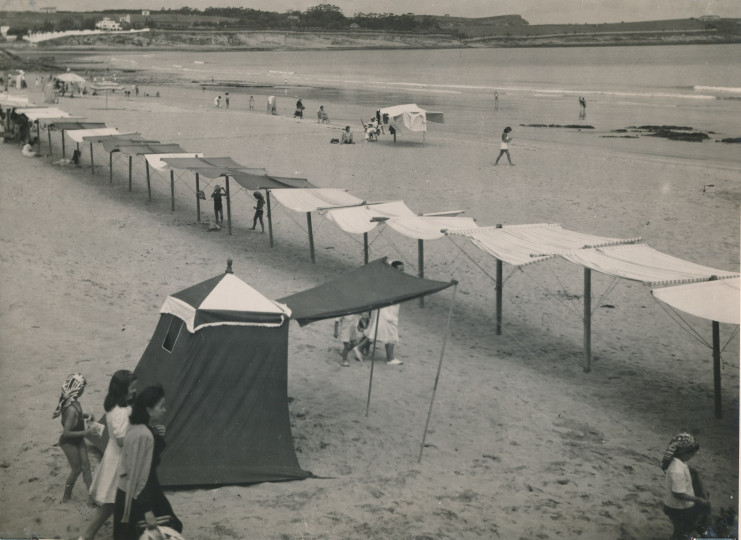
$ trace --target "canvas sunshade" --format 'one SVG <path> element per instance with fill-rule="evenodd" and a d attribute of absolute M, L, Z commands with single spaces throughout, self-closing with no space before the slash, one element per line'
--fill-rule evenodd
<path fill-rule="evenodd" d="M 173 169 L 164 160 L 168 158 L 187 158 L 202 157 L 203 153 L 159 153 L 155 154 L 147 154 L 144 156 L 150 166 L 157 170 L 163 171 Z"/>
<path fill-rule="evenodd" d="M 449 230 L 446 234 L 468 237 L 475 246 L 500 260 L 514 266 L 521 266 L 543 261 L 564 252 L 575 250 L 635 242 L 641 239 L 621 239 L 596 236 L 563 229 L 560 224 L 527 224 L 500 227 L 484 227 L 472 230 Z"/>
<path fill-rule="evenodd" d="M 307 179 L 299 178 L 275 177 L 265 174 L 255 174 L 244 171 L 233 171 L 230 175 L 238 184 L 248 190 L 271 189 L 302 188 L 312 188 L 313 186 Z"/>
<path fill-rule="evenodd" d="M 560 254 L 564 259 L 602 273 L 626 279 L 642 282 L 649 285 L 667 285 L 709 280 L 713 276 L 719 278 L 739 276 L 737 273 L 720 270 L 683 260 L 658 251 L 645 244 L 601 247 L 597 249 L 583 250 Z"/>
<path fill-rule="evenodd" d="M 291 315 L 289 310 L 264 296 L 232 274 L 223 274 L 169 296 L 160 310 L 161 313 L 168 313 L 176 316 L 185 322 L 188 329 L 192 333 L 208 326 L 224 325 L 263 326 L 270 327 L 279 326 Z"/>
<path fill-rule="evenodd" d="M 455 281 L 445 282 L 418 278 L 393 268 L 384 257 L 343 275 L 322 285 L 278 300 L 289 307 L 292 313 L 291 318 L 296 320 L 302 326 L 321 320 L 370 311 L 438 292 L 454 285 Z"/>
<path fill-rule="evenodd" d="M 412 217 L 395 217 L 388 219 L 385 223 L 390 227 L 402 235 L 419 240 L 433 240 L 442 238 L 446 233 L 442 231 L 447 231 L 459 229 L 471 230 L 477 228 L 474 218 L 447 216 L 414 216 Z"/>
<path fill-rule="evenodd" d="M 86 82 L 86 79 L 74 73 L 69 72 L 65 72 L 55 77 L 57 79 L 64 82 L 75 83 L 82 83 Z"/>
<path fill-rule="evenodd" d="M 70 114 L 57 108 L 50 108 L 41 107 L 37 108 L 28 108 L 16 109 L 17 113 L 25 115 L 29 120 L 34 121 L 41 119 L 70 118 Z"/>
<path fill-rule="evenodd" d="M 50 123 L 50 128 L 58 130 L 80 130 L 104 128 L 106 123 L 102 122 L 73 121 L 65 120 L 60 121 L 55 121 L 52 123 Z"/>
<path fill-rule="evenodd" d="M 291 210 L 298 212 L 312 212 L 322 209 L 341 206 L 350 206 L 363 204 L 363 200 L 356 197 L 341 189 L 322 188 L 320 189 L 305 189 L 277 190 L 272 193 L 273 197 L 282 205 Z"/>
<path fill-rule="evenodd" d="M 114 141 L 104 141 L 103 144 L 104 149 L 109 152 L 116 151 L 124 154 L 133 156 L 138 155 L 164 153 L 182 153 L 186 151 L 177 144 L 167 144 L 143 142 L 139 143 L 135 142 L 127 142 L 121 143 Z"/>
<path fill-rule="evenodd" d="M 327 218 L 338 226 L 342 230 L 350 233 L 359 234 L 368 232 L 378 225 L 379 221 L 371 221 L 375 218 L 389 218 L 402 217 L 413 218 L 418 216 L 402 201 L 394 201 L 385 203 L 371 204 L 330 210 L 327 214 Z"/>
<path fill-rule="evenodd" d="M 160 141 L 146 139 L 143 135 L 137 132 L 129 132 L 125 133 L 121 133 L 87 136 L 83 138 L 84 141 L 89 142 L 97 142 L 102 143 L 106 141 L 127 142 L 131 142 L 135 141 L 140 142 L 158 142 Z"/>
<path fill-rule="evenodd" d="M 248 169 L 248 167 L 238 163 L 229 157 L 201 157 L 197 158 L 169 158 L 165 160 L 170 167 L 176 169 L 186 169 L 190 170 L 215 168 L 216 169 L 223 169 L 227 171 L 235 170 Z M 220 173 L 218 176 L 225 173 Z"/>
<path fill-rule="evenodd" d="M 112 135 L 119 135 L 123 134 L 116 128 L 112 127 L 101 127 L 101 128 L 70 130 L 65 131 L 65 134 L 69 136 L 73 140 L 78 143 L 83 143 L 86 139 L 86 137 L 90 137 L 94 141 L 96 137 L 100 137 Z"/>
<path fill-rule="evenodd" d="M 437 112 L 433 113 L 429 113 L 414 103 L 387 107 L 380 110 L 380 115 L 388 115 L 389 121 L 395 128 L 418 132 L 424 132 L 427 128 L 427 121 L 443 123 L 443 113 Z"/>
<path fill-rule="evenodd" d="M 651 293 L 660 300 L 679 310 L 701 318 L 728 324 L 740 324 L 741 288 L 741 278 L 730 278 L 717 280 L 673 286 L 657 289 L 652 289 Z"/>
<path fill-rule="evenodd" d="M 0 96 L 0 105 L 9 106 L 23 106 L 27 107 L 31 106 L 28 97 L 22 96 L 18 96 L 2 93 Z"/>

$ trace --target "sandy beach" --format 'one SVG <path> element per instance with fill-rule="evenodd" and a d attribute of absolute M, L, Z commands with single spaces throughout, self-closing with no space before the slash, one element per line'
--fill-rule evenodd
<path fill-rule="evenodd" d="M 713 417 L 712 351 L 673 322 L 643 284 L 621 280 L 594 315 L 592 372 L 582 372 L 582 269 L 560 259 L 505 272 L 504 333 L 494 333 L 494 260 L 458 238 L 425 243 L 425 277 L 460 282 L 423 462 L 417 461 L 452 291 L 401 306 L 399 368 L 377 361 L 370 415 L 364 416 L 369 362 L 342 368 L 330 321 L 290 329 L 288 390 L 294 440 L 301 467 L 319 477 L 303 481 L 168 492 L 188 540 L 223 538 L 288 539 L 666 539 L 672 526 L 661 510 L 664 482 L 659 462 L 670 437 L 685 428 L 696 435 L 702 448 L 695 460 L 710 491 L 714 514 L 738 504 L 739 337 L 733 326 L 721 325 L 724 418 Z M 363 263 L 362 238 L 344 234 L 321 215 L 314 215 L 316 264 L 309 259 L 305 216 L 273 205 L 275 246 L 251 227 L 253 199 L 244 189 L 232 194 L 233 234 L 211 231 L 196 219 L 194 178 L 186 174 L 177 180 L 175 211 L 171 212 L 169 177 L 153 175 L 153 201 L 148 203 L 143 159 L 134 158 L 133 191 L 128 191 L 127 161 L 116 154 L 111 184 L 106 153 L 97 146 L 95 175 L 84 147 L 81 168 L 53 166 L 62 155 L 59 133 L 52 134 L 53 157 L 24 158 L 15 144 L 0 144 L 1 287 L 0 387 L 5 403 L 0 409 L 0 536 L 78 537 L 93 515 L 80 478 L 71 503 L 59 504 L 69 464 L 55 443 L 62 428 L 51 416 L 65 375 L 80 370 L 89 382 L 81 402 L 85 411 L 99 415 L 112 372 L 135 367 L 150 338 L 166 296 L 222 272 L 231 257 L 236 275 L 272 299 L 310 288 Z M 417 135 L 340 147 L 328 143 L 348 123 L 355 131 L 368 106 L 327 104 L 333 123 L 316 124 L 317 100 L 306 101 L 306 119 L 292 119 L 294 89 L 280 96 L 281 116 L 267 116 L 262 98 L 248 111 L 246 94 L 236 94 L 229 110 L 213 108 L 213 91 L 187 84 L 154 86 L 141 83 L 142 96 L 62 98 L 58 107 L 72 114 L 213 156 L 226 156 L 277 175 L 305 177 L 319 187 L 342 188 L 368 201 L 402 200 L 416 212 L 462 210 L 480 224 L 560 223 L 566 229 L 611 237 L 642 238 L 651 246 L 679 258 L 725 270 L 739 270 L 739 145 L 602 137 L 611 130 L 641 123 L 687 125 L 733 137 L 733 118 L 716 123 L 693 116 L 691 108 L 667 107 L 657 119 L 633 109 L 632 119 L 607 106 L 586 119 L 596 131 L 532 128 L 520 124 L 574 122 L 553 112 L 548 103 L 507 103 L 467 129 L 432 124 L 424 145 Z M 371 235 L 371 260 L 382 256 L 403 259 L 409 272 L 417 272 L 416 242 L 383 227 Z M 501 128 L 513 126 L 512 156 L 516 166 L 494 165 Z M 613 279 L 593 272 L 595 303 Z M 708 342 L 711 322 L 685 317 Z M 40 104 L 41 91 L 31 86 L 27 95 Z M 111 538 L 110 521 L 97 538 Z"/>

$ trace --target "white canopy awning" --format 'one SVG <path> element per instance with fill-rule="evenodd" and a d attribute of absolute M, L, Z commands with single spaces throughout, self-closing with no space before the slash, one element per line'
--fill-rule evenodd
<path fill-rule="evenodd" d="M 560 224 L 527 224 L 523 225 L 504 226 L 500 228 L 492 227 L 483 227 L 471 230 L 449 230 L 447 234 L 467 237 L 480 249 L 509 264 L 516 266 L 521 266 L 546 260 L 564 252 L 592 247 L 606 246 L 634 242 L 641 239 L 622 239 L 596 236 L 563 229 Z"/>
<path fill-rule="evenodd" d="M 34 121 L 41 119 L 69 118 L 70 114 L 57 108 L 35 107 L 33 108 L 20 108 L 16 110 L 17 113 L 25 115 L 29 120 Z"/>
<path fill-rule="evenodd" d="M 78 143 L 84 142 L 85 137 L 100 136 L 115 135 L 122 134 L 115 128 L 107 127 L 105 128 L 101 128 L 78 130 L 69 130 L 64 132 L 72 139 Z"/>
<path fill-rule="evenodd" d="M 71 72 L 66 72 L 56 76 L 55 78 L 61 81 L 71 83 L 83 83 L 87 80 L 81 76 Z"/>
<path fill-rule="evenodd" d="M 358 234 L 367 233 L 378 225 L 379 221 L 372 221 L 373 218 L 413 218 L 418 216 L 410 209 L 406 205 L 403 201 L 394 201 L 385 203 L 371 204 L 331 210 L 327 213 L 327 218 L 334 223 L 341 229 L 349 233 Z"/>
<path fill-rule="evenodd" d="M 737 273 L 725 271 L 697 264 L 674 257 L 658 251 L 644 244 L 603 247 L 596 249 L 582 250 L 559 254 L 564 258 L 572 262 L 602 273 L 626 279 L 642 282 L 649 285 L 667 285 L 709 280 L 713 276 L 720 278 L 739 276 Z"/>
<path fill-rule="evenodd" d="M 442 238 L 446 233 L 442 231 L 448 231 L 457 229 L 466 230 L 471 230 L 477 228 L 474 218 L 449 216 L 414 216 L 412 217 L 394 217 L 387 220 L 386 224 L 402 235 L 412 238 L 422 240 L 433 240 Z"/>
<path fill-rule="evenodd" d="M 19 107 L 28 107 L 32 105 L 29 101 L 28 97 L 24 96 L 20 96 L 12 95 L 5 93 L 0 93 L 0 105 L 4 106 Z"/>
<path fill-rule="evenodd" d="M 144 156 L 150 166 L 157 170 L 162 171 L 175 170 L 175 168 L 168 165 L 163 159 L 170 158 L 199 158 L 203 157 L 203 153 L 171 153 L 167 154 L 147 154 Z"/>
<path fill-rule="evenodd" d="M 679 310 L 701 318 L 728 324 L 740 324 L 741 288 L 741 278 L 730 278 L 668 287 L 657 289 L 652 289 L 652 294 L 661 301 Z"/>
<path fill-rule="evenodd" d="M 279 203 L 293 211 L 306 213 L 328 208 L 363 204 L 363 200 L 356 197 L 341 189 L 299 189 L 275 189 L 270 191 L 271 194 Z"/>

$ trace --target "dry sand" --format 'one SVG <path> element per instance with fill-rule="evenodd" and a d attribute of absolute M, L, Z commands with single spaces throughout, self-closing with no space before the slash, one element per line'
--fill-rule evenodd
<path fill-rule="evenodd" d="M 364 417 L 369 363 L 342 368 L 330 320 L 290 331 L 288 392 L 295 444 L 301 466 L 321 479 L 168 493 L 189 538 L 317 539 L 322 538 L 511 538 L 658 539 L 670 536 L 670 523 L 660 510 L 664 475 L 657 464 L 670 437 L 682 428 L 695 432 L 703 448 L 694 461 L 705 477 L 715 511 L 738 503 L 738 336 L 732 338 L 723 355 L 723 420 L 713 418 L 712 352 L 676 325 L 640 284 L 621 281 L 594 316 L 592 373 L 582 372 L 581 268 L 557 260 L 514 272 L 505 266 L 504 336 L 494 335 L 494 297 L 494 261 L 469 245 L 443 240 L 425 243 L 427 277 L 461 282 L 423 461 L 417 459 L 451 297 L 450 291 L 401 308 L 400 368 L 377 364 L 370 416 Z M 224 271 L 226 258 L 233 258 L 235 274 L 273 299 L 313 286 L 362 263 L 362 240 L 341 233 L 323 217 L 314 216 L 317 262 L 309 263 L 305 217 L 274 206 L 276 247 L 269 248 L 267 236 L 249 230 L 253 199 L 243 190 L 233 195 L 233 235 L 212 232 L 196 221 L 193 179 L 186 174 L 176 185 L 176 211 L 171 213 L 168 178 L 154 176 L 152 202 L 148 204 L 143 161 L 134 159 L 134 191 L 128 192 L 126 161 L 115 156 L 112 184 L 101 146 L 96 148 L 96 175 L 91 175 L 86 147 L 81 169 L 52 166 L 60 151 L 59 134 L 53 136 L 54 158 L 24 159 L 15 145 L 0 145 L 1 286 L 0 385 L 4 404 L 0 410 L 0 536 L 42 535 L 75 538 L 93 515 L 79 479 L 71 504 L 59 504 L 68 465 L 56 442 L 61 426 L 50 417 L 65 375 L 80 370 L 90 382 L 81 402 L 85 410 L 99 415 L 111 373 L 120 368 L 133 369 L 150 338 L 165 296 Z M 594 133 L 540 130 L 516 127 L 542 120 L 534 113 L 523 119 L 514 107 L 466 136 L 447 135 L 444 125 L 431 128 L 425 147 L 412 137 L 342 148 L 328 143 L 358 111 L 330 109 L 334 124 L 318 127 L 309 102 L 306 120 L 266 116 L 259 100 L 255 112 L 236 102 L 230 111 L 211 109 L 212 96 L 194 88 L 160 88 L 163 98 L 91 98 L 61 100 L 63 110 L 214 156 L 227 156 L 278 175 L 302 175 L 321 187 L 340 187 L 368 200 L 401 199 L 419 213 L 462 208 L 482 225 L 552 222 L 573 230 L 615 237 L 643 237 L 651 246 L 681 258 L 732 271 L 739 268 L 739 157 L 727 144 L 602 139 Z M 405 260 L 408 271 L 416 271 L 416 242 L 387 230 L 372 242 L 372 258 L 387 255 Z M 492 167 L 501 125 L 515 125 L 512 153 L 517 167 Z M 593 273 L 594 302 L 613 280 Z M 686 317 L 707 341 L 711 322 Z M 724 345 L 734 328 L 721 325 Z M 110 521 L 97 538 L 111 536 Z"/>

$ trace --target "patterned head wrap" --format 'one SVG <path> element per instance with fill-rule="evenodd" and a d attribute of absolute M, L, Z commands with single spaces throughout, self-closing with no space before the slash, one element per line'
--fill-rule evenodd
<path fill-rule="evenodd" d="M 70 405 L 70 403 L 80 395 L 86 386 L 86 379 L 79 373 L 75 373 L 68 376 L 61 388 L 61 393 L 57 407 L 53 414 L 52 418 L 55 418 L 61 415 L 64 410 Z"/>
<path fill-rule="evenodd" d="M 662 470 L 666 471 L 674 457 L 678 454 L 684 454 L 690 451 L 699 449 L 699 445 L 694 436 L 686 432 L 681 432 L 674 436 L 664 453 L 661 464 Z"/>

